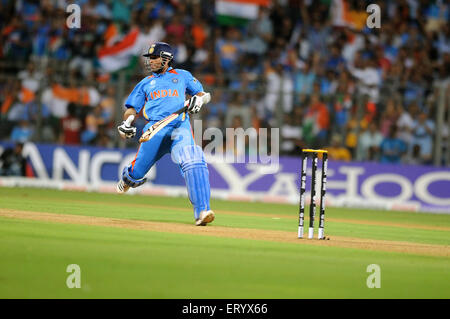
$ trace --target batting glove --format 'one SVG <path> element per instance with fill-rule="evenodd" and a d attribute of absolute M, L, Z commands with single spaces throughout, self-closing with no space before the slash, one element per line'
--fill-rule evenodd
<path fill-rule="evenodd" d="M 131 126 L 126 123 L 126 121 L 123 121 L 120 126 L 117 127 L 120 135 L 123 138 L 129 139 L 134 137 L 136 134 L 136 127 Z"/>
<path fill-rule="evenodd" d="M 202 98 L 198 96 L 194 95 L 194 96 L 190 98 L 189 102 L 189 106 L 187 111 L 191 114 L 195 114 L 199 112 L 203 104 Z"/>

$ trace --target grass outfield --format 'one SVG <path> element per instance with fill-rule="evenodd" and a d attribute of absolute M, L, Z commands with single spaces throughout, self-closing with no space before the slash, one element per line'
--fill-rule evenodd
<path fill-rule="evenodd" d="M 450 298 L 450 215 L 379 211 L 326 207 L 325 234 L 332 238 L 328 241 L 296 239 L 298 207 L 293 205 L 232 202 L 213 200 L 212 206 L 216 213 L 216 219 L 210 227 L 193 227 L 193 216 L 188 199 L 91 193 L 24 188 L 0 188 L 0 298 Z M 366 267 L 375 263 L 381 267 L 381 289 L 369 289 L 366 284 L 367 276 Z M 81 268 L 81 289 L 68 289 L 66 266 L 77 263 Z"/>

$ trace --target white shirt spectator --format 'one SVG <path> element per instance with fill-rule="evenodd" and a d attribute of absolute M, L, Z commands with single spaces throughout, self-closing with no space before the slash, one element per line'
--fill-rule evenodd
<path fill-rule="evenodd" d="M 368 130 L 367 130 L 363 133 L 362 133 L 358 141 L 357 150 L 357 160 L 360 161 L 368 160 L 369 151 L 368 153 L 369 148 L 374 147 L 378 147 L 380 146 L 382 141 L 383 141 L 383 137 L 381 133 L 379 131 L 373 132 L 373 133 Z"/>
<path fill-rule="evenodd" d="M 355 34 L 355 37 L 352 42 L 347 42 L 344 46 L 342 50 L 342 56 L 350 65 L 354 65 L 353 64 L 355 53 L 364 48 L 365 44 L 364 43 L 364 37 L 358 34 Z"/>
<path fill-rule="evenodd" d="M 275 111 L 276 106 L 280 105 L 279 100 L 282 95 L 282 101 L 281 105 L 284 112 L 288 113 L 292 110 L 293 104 L 293 97 L 294 85 L 291 74 L 283 71 L 281 75 L 274 71 L 270 71 L 266 77 L 267 85 L 267 89 L 265 99 L 265 108 L 273 114 Z"/>
<path fill-rule="evenodd" d="M 381 82 L 381 78 L 380 74 L 376 68 L 367 66 L 361 69 L 357 69 L 349 65 L 349 70 L 355 78 L 357 78 L 360 82 L 358 86 L 362 94 L 367 94 L 372 102 L 377 103 L 379 96 L 379 89 Z"/>
<path fill-rule="evenodd" d="M 192 61 L 197 64 L 201 64 L 208 60 L 209 56 L 209 52 L 207 50 L 200 48 L 196 50 L 193 56 Z"/>
<path fill-rule="evenodd" d="M 33 92 L 37 92 L 39 88 L 40 84 L 40 80 L 41 81 L 43 77 L 42 73 L 38 72 L 33 72 L 31 73 L 27 70 L 23 70 L 18 73 L 18 78 L 22 80 L 22 86 L 28 89 Z"/>
<path fill-rule="evenodd" d="M 414 121 L 412 117 L 409 112 L 405 111 L 400 115 L 400 116 L 396 123 L 399 130 L 398 131 L 398 137 L 409 145 L 412 141 L 412 134 L 411 132 L 414 126 Z"/>
<path fill-rule="evenodd" d="M 98 91 L 95 87 L 90 86 L 89 88 L 88 86 L 89 101 L 89 105 L 92 106 L 96 106 L 100 103 L 101 97 L 100 93 Z"/>
<path fill-rule="evenodd" d="M 53 116 L 59 118 L 63 118 L 67 116 L 68 114 L 68 101 L 55 97 L 52 92 L 52 88 L 50 87 L 46 89 L 45 89 L 42 94 L 42 100 L 41 98 L 42 103 L 46 105 Z"/>
<path fill-rule="evenodd" d="M 415 120 L 412 133 L 413 137 L 413 145 L 420 145 L 420 156 L 423 157 L 432 156 L 433 140 L 433 133 L 435 129 L 435 125 L 433 121 L 428 119 L 422 119 L 426 116 L 420 114 L 419 120 Z"/>
<path fill-rule="evenodd" d="M 139 35 L 137 40 L 138 42 L 137 46 L 139 51 L 137 52 L 144 54 L 149 48 L 152 43 L 160 41 L 165 37 L 166 33 L 160 21 L 156 21 L 153 25 L 153 26 L 146 30 L 141 31 Z"/>

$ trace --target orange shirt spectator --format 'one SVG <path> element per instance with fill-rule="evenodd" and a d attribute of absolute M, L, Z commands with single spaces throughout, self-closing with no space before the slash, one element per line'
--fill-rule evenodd
<path fill-rule="evenodd" d="M 194 44 L 196 48 L 201 48 L 203 47 L 207 37 L 205 30 L 204 22 L 200 21 L 201 22 L 194 23 L 191 30 L 194 41 Z"/>
<path fill-rule="evenodd" d="M 314 94 L 314 95 L 311 96 L 311 103 L 307 115 L 306 113 L 306 117 L 315 117 L 316 119 L 316 123 L 319 129 L 322 130 L 328 130 L 330 125 L 330 121 L 329 112 L 325 104 L 321 102 L 318 96 Z"/>

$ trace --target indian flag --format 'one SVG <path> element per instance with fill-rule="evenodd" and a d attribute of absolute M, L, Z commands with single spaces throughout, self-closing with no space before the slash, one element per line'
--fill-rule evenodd
<path fill-rule="evenodd" d="M 217 20 L 219 24 L 228 25 L 242 25 L 247 23 L 248 21 L 256 19 L 258 16 L 259 6 L 267 6 L 270 4 L 270 0 L 217 0 L 215 3 L 215 7 Z"/>
<path fill-rule="evenodd" d="M 138 39 L 139 35 L 139 30 L 136 26 L 136 28 L 131 29 L 129 33 L 124 36 L 123 39 L 112 45 L 107 45 L 99 50 L 98 57 L 101 69 L 105 72 L 114 72 L 128 66 L 132 63 L 134 57 L 138 55 L 140 50 Z"/>
<path fill-rule="evenodd" d="M 355 30 L 361 31 L 365 26 L 367 15 L 366 11 L 361 11 L 351 10 L 351 9 L 347 0 L 332 0 L 330 11 L 331 19 L 333 26 L 340 27 L 349 27 Z"/>
<path fill-rule="evenodd" d="M 331 6 L 330 9 L 331 21 L 332 19 L 333 26 L 339 27 L 343 27 L 348 25 L 348 17 L 347 19 L 349 9 L 348 4 L 345 0 L 332 0 Z"/>

